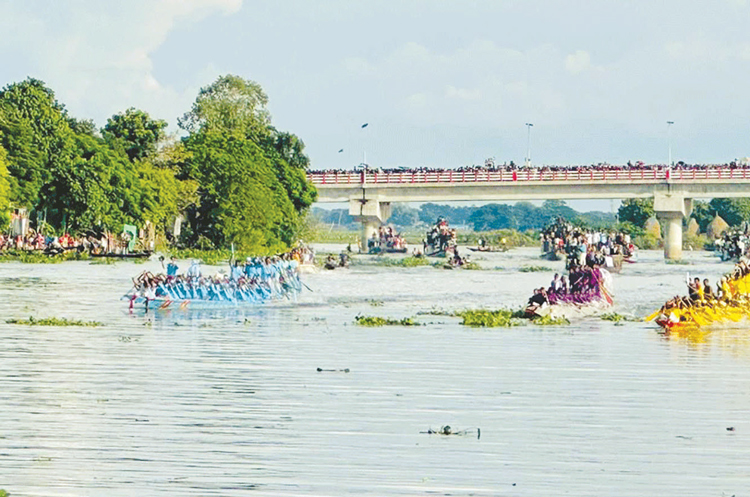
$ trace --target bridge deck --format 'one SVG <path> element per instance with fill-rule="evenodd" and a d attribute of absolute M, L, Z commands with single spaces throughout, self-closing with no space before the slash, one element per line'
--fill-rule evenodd
<path fill-rule="evenodd" d="M 627 182 L 634 181 L 651 183 L 669 181 L 705 181 L 750 180 L 750 169 L 738 168 L 676 169 L 654 168 L 635 170 L 575 170 L 553 171 L 538 169 L 511 171 L 464 171 L 448 170 L 436 172 L 411 171 L 397 172 L 348 172 L 312 173 L 308 174 L 309 180 L 318 187 L 325 187 L 365 185 L 372 186 L 376 185 L 449 184 L 455 183 L 460 184 L 499 182 L 593 182 Z"/>

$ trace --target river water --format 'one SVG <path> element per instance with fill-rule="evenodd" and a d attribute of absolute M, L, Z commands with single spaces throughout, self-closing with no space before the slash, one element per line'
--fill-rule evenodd
<path fill-rule="evenodd" d="M 130 313 L 118 298 L 130 288 L 130 277 L 144 269 L 158 270 L 158 262 L 103 265 L 79 262 L 51 265 L 0 264 L 0 486 L 15 496 L 182 496 L 296 495 L 719 496 L 750 494 L 750 330 L 719 330 L 702 337 L 665 338 L 650 323 L 632 322 L 619 326 L 593 318 L 564 327 L 525 326 L 508 329 L 474 329 L 461 326 L 456 318 L 419 314 L 424 326 L 365 328 L 353 324 L 356 314 L 401 318 L 436 309 L 520 307 L 535 286 L 549 285 L 553 272 L 520 273 L 523 265 L 542 265 L 561 271 L 562 263 L 539 262 L 537 250 L 517 249 L 508 253 L 476 256 L 485 271 L 362 266 L 304 276 L 308 290 L 295 302 L 229 311 Z M 640 263 L 627 266 L 615 279 L 616 312 L 646 316 L 670 296 L 684 292 L 685 271 L 712 279 L 732 267 L 704 253 L 688 253 L 686 265 L 666 265 L 659 252 L 642 252 Z M 33 327 L 5 324 L 7 317 L 69 317 L 104 322 L 104 327 Z M 463 436 L 444 436 L 421 433 L 445 425 L 470 432 Z"/>

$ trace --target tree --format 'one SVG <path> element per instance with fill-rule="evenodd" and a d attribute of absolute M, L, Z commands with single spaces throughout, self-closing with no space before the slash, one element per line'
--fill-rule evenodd
<path fill-rule="evenodd" d="M 131 107 L 124 112 L 114 115 L 108 119 L 103 131 L 104 136 L 124 141 L 125 151 L 131 161 L 140 160 L 156 152 L 158 143 L 165 138 L 166 121 L 152 119 L 148 113 Z"/>
<path fill-rule="evenodd" d="M 416 225 L 419 221 L 419 211 L 416 209 L 406 204 L 397 203 L 392 205 L 392 212 L 389 221 L 395 225 L 403 227 L 408 227 Z"/>
<path fill-rule="evenodd" d="M 702 201 L 694 201 L 691 217 L 695 219 L 699 226 L 700 231 L 704 233 L 715 215 L 715 211 L 708 202 Z"/>
<path fill-rule="evenodd" d="M 0 145 L 0 233 L 7 227 L 9 221 L 10 201 L 10 175 L 7 168 L 7 154 L 4 148 Z"/>
<path fill-rule="evenodd" d="M 74 134 L 70 127 L 65 107 L 57 101 L 52 90 L 46 87 L 42 81 L 30 78 L 22 82 L 10 84 L 0 91 L 0 130 L 3 136 L 3 145 L 8 153 L 8 169 L 13 179 L 12 200 L 33 209 L 39 201 L 38 195 L 41 188 L 50 181 L 57 169 L 68 166 L 72 163 L 73 140 Z"/>
<path fill-rule="evenodd" d="M 471 223 L 475 231 L 485 231 L 501 229 L 518 229 L 518 221 L 515 214 L 513 206 L 505 204 L 487 204 L 476 209 L 469 218 L 469 223 Z"/>
<path fill-rule="evenodd" d="M 628 222 L 639 228 L 643 228 L 647 220 L 655 215 L 654 206 L 654 200 L 650 198 L 648 199 L 628 199 L 624 200 L 618 210 L 618 218 L 620 222 Z"/>
<path fill-rule="evenodd" d="M 299 220 L 293 204 L 274 172 L 272 164 L 257 144 L 235 135 L 216 130 L 196 133 L 186 139 L 185 144 L 191 155 L 186 168 L 199 183 L 200 205 L 188 210 L 194 238 L 204 236 L 218 246 L 228 246 L 232 244 L 249 251 L 279 250 L 294 242 Z"/>
<path fill-rule="evenodd" d="M 709 204 L 710 208 L 731 226 L 738 226 L 747 221 L 750 221 L 750 199 L 746 198 L 713 198 Z"/>
<path fill-rule="evenodd" d="M 268 97 L 258 83 L 232 75 L 226 75 L 218 78 L 214 83 L 201 89 L 190 111 L 185 114 L 178 122 L 180 127 L 190 133 L 195 133 L 201 130 L 218 128 L 232 133 L 239 132 L 256 140 L 269 135 L 270 115 L 266 108 Z"/>

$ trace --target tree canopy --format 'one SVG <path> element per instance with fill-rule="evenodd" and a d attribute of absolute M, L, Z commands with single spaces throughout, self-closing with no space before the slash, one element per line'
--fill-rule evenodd
<path fill-rule="evenodd" d="M 200 238 L 219 248 L 232 244 L 259 252 L 282 248 L 294 242 L 303 217 L 318 195 L 305 173 L 310 161 L 304 152 L 304 143 L 296 135 L 273 128 L 267 106 L 268 98 L 258 83 L 228 74 L 201 90 L 192 107 L 178 123 L 189 134 L 178 141 L 166 136 L 167 121 L 152 118 L 147 112 L 132 107 L 109 118 L 100 132 L 91 120 L 71 117 L 44 82 L 32 78 L 6 86 L 0 93 L 0 227 L 6 224 L 9 203 L 27 207 L 38 219 L 43 217 L 52 228 L 85 231 L 94 227 L 118 231 L 124 223 L 142 226 L 149 220 L 164 231 L 180 212 L 188 216 L 185 243 L 196 243 Z"/>
<path fill-rule="evenodd" d="M 156 152 L 157 146 L 166 136 L 164 131 L 167 126 L 167 122 L 163 120 L 154 120 L 145 112 L 131 107 L 124 112 L 110 117 L 103 129 L 104 136 L 123 140 L 125 151 L 131 161 L 142 159 Z"/>

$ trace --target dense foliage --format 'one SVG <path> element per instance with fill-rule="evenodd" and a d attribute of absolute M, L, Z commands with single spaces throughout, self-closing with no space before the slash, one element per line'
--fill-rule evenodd
<path fill-rule="evenodd" d="M 44 83 L 32 78 L 8 85 L 0 93 L 0 230 L 7 225 L 10 206 L 25 207 L 31 213 L 32 227 L 42 220 L 55 232 L 120 231 L 124 224 L 144 225 L 151 221 L 162 234 L 168 232 L 176 216 L 183 214 L 188 221 L 183 242 L 189 246 L 199 244 L 220 248 L 236 245 L 238 249 L 260 252 L 284 248 L 294 242 L 305 212 L 316 199 L 316 190 L 307 180 L 305 170 L 309 164 L 302 141 L 292 134 L 274 129 L 266 106 L 268 100 L 259 84 L 234 76 L 224 76 L 201 90 L 190 111 L 179 122 L 188 135 L 177 141 L 166 136 L 167 121 L 155 119 L 142 110 L 130 108 L 111 117 L 99 132 L 92 121 L 73 118 Z"/>
<path fill-rule="evenodd" d="M 410 227 L 418 225 L 432 225 L 438 217 L 445 217 L 452 226 L 470 225 L 475 231 L 490 231 L 508 229 L 524 231 L 542 229 L 560 216 L 575 223 L 593 227 L 610 226 L 615 222 L 614 214 L 603 212 L 592 212 L 580 213 L 560 200 L 547 200 L 540 207 L 527 202 L 519 202 L 515 204 L 488 204 L 481 206 L 470 206 L 458 207 L 429 203 L 423 204 L 416 208 L 403 204 L 394 204 L 388 223 L 401 227 Z M 314 208 L 312 213 L 321 223 L 354 227 L 357 223 L 349 214 L 347 209 L 337 209 L 329 210 Z"/>

